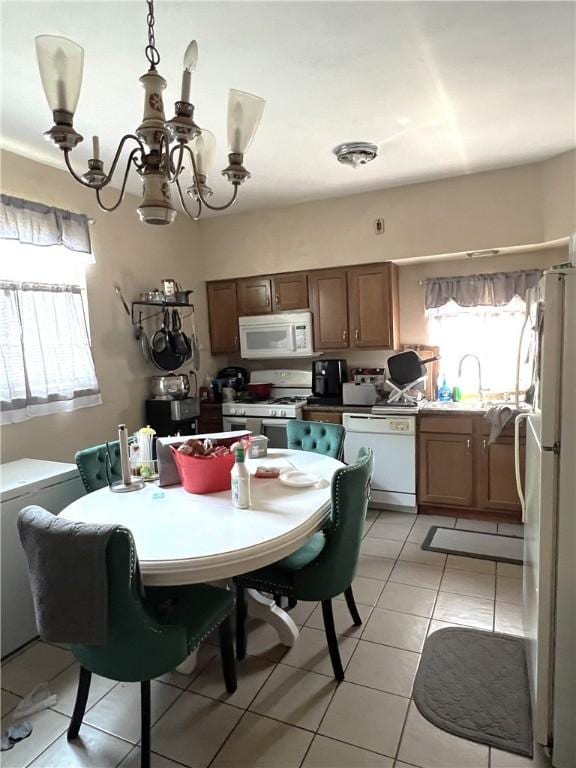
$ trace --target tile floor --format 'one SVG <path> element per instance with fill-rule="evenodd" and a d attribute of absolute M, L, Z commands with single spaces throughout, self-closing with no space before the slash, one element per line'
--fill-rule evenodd
<path fill-rule="evenodd" d="M 521 567 L 421 551 L 420 545 L 430 525 L 469 527 L 471 521 L 445 517 L 420 517 L 369 510 L 354 591 L 364 625 L 353 627 L 344 601 L 336 600 L 333 608 L 347 680 L 336 686 L 327 652 L 320 608 L 313 603 L 300 603 L 291 614 L 301 629 L 297 645 L 289 650 L 278 644 L 274 631 L 265 623 L 249 621 L 248 656 L 238 666 L 239 686 L 234 696 L 225 693 L 216 645 L 206 644 L 200 649 L 198 667 L 191 676 L 169 673 L 153 684 L 152 768 L 411 768 L 542 768 L 548 764 L 541 753 L 532 761 L 449 735 L 422 718 L 411 700 L 411 689 L 427 634 L 452 624 L 520 634 Z M 46 679 L 59 698 L 54 708 L 33 716 L 33 735 L 1 755 L 3 768 L 139 768 L 139 686 L 94 678 L 81 738 L 68 744 L 65 733 L 74 702 L 77 666 L 67 649 L 36 642 L 5 663 L 2 670 L 2 729 L 10 720 L 10 712 L 35 684 Z M 474 529 L 494 530 L 495 525 L 472 521 Z M 506 524 L 506 533 L 521 531 Z"/>

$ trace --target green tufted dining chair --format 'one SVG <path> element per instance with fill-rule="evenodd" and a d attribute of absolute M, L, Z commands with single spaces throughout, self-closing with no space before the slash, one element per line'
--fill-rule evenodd
<path fill-rule="evenodd" d="M 106 643 L 102 646 L 73 644 L 70 649 L 80 664 L 79 682 L 75 704 L 67 735 L 68 741 L 78 737 L 86 708 L 92 674 L 123 682 L 141 682 L 141 768 L 150 768 L 151 691 L 150 680 L 172 671 L 218 627 L 220 634 L 220 648 L 226 689 L 232 694 L 237 688 L 231 617 L 234 607 L 234 597 L 231 591 L 207 585 L 149 588 L 143 593 L 138 574 L 138 562 L 133 539 L 129 529 L 119 527 L 111 534 L 106 551 L 108 590 L 108 622 Z"/>
<path fill-rule="evenodd" d="M 95 446 L 79 451 L 75 454 L 75 460 L 81 478 L 87 492 L 89 493 L 107 486 L 111 483 L 121 479 L 121 468 L 119 442 L 115 440 L 105 444 Z M 107 468 L 107 459 L 109 463 Z"/>
<path fill-rule="evenodd" d="M 342 458 L 345 429 L 342 425 L 300 420 L 288 420 L 287 427 L 287 448 L 292 449 L 316 452 L 337 459 Z"/>
<path fill-rule="evenodd" d="M 354 625 L 359 626 L 362 622 L 355 603 L 351 585 L 355 576 L 370 489 L 373 467 L 373 451 L 361 447 L 355 464 L 337 469 L 332 480 L 332 506 L 331 521 L 324 532 L 314 534 L 308 542 L 294 553 L 272 565 L 235 578 L 236 590 L 236 636 L 237 658 L 242 659 L 246 655 L 247 643 L 245 627 L 246 616 L 245 589 L 250 588 L 285 596 L 291 599 L 309 601 L 321 601 L 325 632 L 335 677 L 340 681 L 344 678 L 333 617 L 332 598 L 344 594 Z"/>

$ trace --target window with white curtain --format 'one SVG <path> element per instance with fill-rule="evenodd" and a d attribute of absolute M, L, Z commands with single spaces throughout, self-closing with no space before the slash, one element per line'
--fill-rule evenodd
<path fill-rule="evenodd" d="M 518 347 L 525 318 L 526 304 L 517 295 L 508 303 L 501 306 L 484 306 L 462 307 L 452 300 L 440 307 L 427 309 L 429 343 L 440 348 L 440 376 L 445 375 L 450 387 L 456 383 L 459 363 L 464 354 L 475 354 L 481 362 L 483 388 L 494 394 L 513 393 L 516 389 L 516 370 Z M 466 360 L 462 370 L 461 385 L 464 392 L 476 392 L 478 384 L 477 367 L 473 360 Z M 530 386 L 531 371 L 526 352 L 522 349 L 519 388 L 522 393 Z"/>
<path fill-rule="evenodd" d="M 102 402 L 90 346 L 89 328 L 85 295 L 85 263 L 93 260 L 91 255 L 69 250 L 62 245 L 41 246 L 22 243 L 15 239 L 2 239 L 0 265 L 0 402 L 2 423 L 12 423 L 43 415 L 96 405 Z"/>

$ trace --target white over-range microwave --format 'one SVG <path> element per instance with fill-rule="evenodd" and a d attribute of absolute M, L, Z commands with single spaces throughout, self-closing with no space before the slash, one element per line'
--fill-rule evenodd
<path fill-rule="evenodd" d="M 270 358 L 309 357 L 314 354 L 313 341 L 312 313 L 306 311 L 271 315 L 246 316 L 239 318 L 240 344 L 241 357 L 247 359 Z"/>

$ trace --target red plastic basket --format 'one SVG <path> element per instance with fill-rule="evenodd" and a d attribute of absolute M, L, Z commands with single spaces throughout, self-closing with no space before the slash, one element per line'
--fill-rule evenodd
<path fill-rule="evenodd" d="M 187 492 L 197 494 L 206 494 L 229 490 L 231 486 L 231 471 L 235 461 L 234 453 L 221 456 L 201 458 L 180 453 L 172 447 L 173 456 L 183 487 Z"/>

